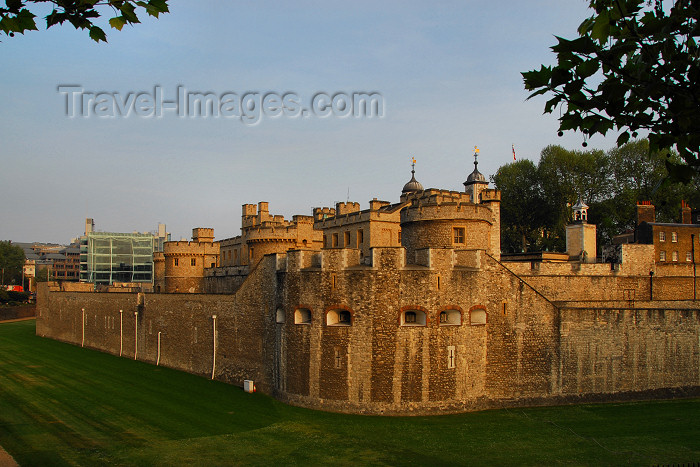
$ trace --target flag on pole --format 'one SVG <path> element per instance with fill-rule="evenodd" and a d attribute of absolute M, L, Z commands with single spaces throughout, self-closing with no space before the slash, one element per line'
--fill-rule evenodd
<path fill-rule="evenodd" d="M 512 145 L 513 160 L 515 161 L 516 159 L 516 153 L 514 147 L 514 145 Z"/>

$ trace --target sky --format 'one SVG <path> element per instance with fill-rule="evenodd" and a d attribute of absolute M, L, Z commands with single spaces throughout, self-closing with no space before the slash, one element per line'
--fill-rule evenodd
<path fill-rule="evenodd" d="M 363 210 L 373 198 L 397 203 L 403 185 L 410 179 L 411 157 L 416 157 L 416 177 L 425 187 L 459 190 L 473 168 L 474 146 L 479 148 L 479 170 L 488 177 L 514 158 L 538 161 L 541 150 L 551 143 L 581 150 L 582 136 L 574 133 L 557 138 L 557 115 L 543 115 L 544 96 L 528 101 L 520 73 L 554 63 L 555 34 L 572 39 L 580 22 L 591 14 L 587 0 L 500 0 L 344 2 L 197 1 L 171 0 L 170 13 L 153 20 L 142 13 L 142 23 L 119 31 L 105 27 L 109 43 L 93 43 L 86 32 L 64 25 L 1 39 L 0 51 L 0 240 L 66 243 L 83 233 L 85 217 L 94 218 L 96 230 L 112 232 L 153 231 L 163 222 L 174 240 L 191 237 L 192 227 L 214 227 L 217 240 L 240 234 L 241 204 L 267 201 L 273 215 L 311 215 L 313 208 L 347 200 L 360 202 Z M 219 115 L 202 115 L 194 105 L 176 107 L 178 94 L 209 93 Z M 366 115 L 351 102 L 355 93 L 374 94 L 382 113 Z M 590 139 L 588 149 L 613 147 L 614 136 Z"/>

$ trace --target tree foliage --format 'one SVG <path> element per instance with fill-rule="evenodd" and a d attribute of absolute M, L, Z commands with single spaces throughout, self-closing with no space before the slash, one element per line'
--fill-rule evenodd
<path fill-rule="evenodd" d="M 149 0 L 145 1 L 127 0 L 6 0 L 4 8 L 0 6 L 0 32 L 12 37 L 17 33 L 23 34 L 27 31 L 38 29 L 35 21 L 36 15 L 29 10 L 37 4 L 47 3 L 53 5 L 53 10 L 45 17 L 47 29 L 57 24 L 62 24 L 67 21 L 77 29 L 88 30 L 90 38 L 97 42 L 107 41 L 106 34 L 102 28 L 95 24 L 95 20 L 109 12 L 113 15 L 109 20 L 109 26 L 120 31 L 126 25 L 132 25 L 140 22 L 138 15 L 144 11 L 149 15 L 157 18 L 162 13 L 168 13 L 168 0 Z"/>
<path fill-rule="evenodd" d="M 580 198 L 589 206 L 588 221 L 597 225 L 598 245 L 610 244 L 613 236 L 626 232 L 634 228 L 636 220 L 636 201 L 649 200 L 656 206 L 657 222 L 680 222 L 681 199 L 695 207 L 700 207 L 700 177 L 696 177 L 686 184 L 669 181 L 666 161 L 680 163 L 679 155 L 665 151 L 650 151 L 648 140 L 636 140 L 605 152 L 600 150 L 574 151 L 552 145 L 543 149 L 538 164 L 523 160 L 503 165 L 491 179 L 502 194 L 501 218 L 502 248 L 504 252 L 538 251 L 565 251 L 565 227 L 571 220 L 571 207 Z"/>
<path fill-rule="evenodd" d="M 0 241 L 0 269 L 3 270 L 2 273 L 4 284 L 20 284 L 22 279 L 22 270 L 25 260 L 25 256 L 24 251 L 21 247 L 14 245 L 9 241 Z"/>
<path fill-rule="evenodd" d="M 551 114 L 558 107 L 562 113 L 559 119 L 560 136 L 566 130 L 581 131 L 586 136 L 606 133 L 614 128 L 618 133 L 617 144 L 621 146 L 637 136 L 640 131 L 648 132 L 650 150 L 656 152 L 674 148 L 686 164 L 666 160 L 667 169 L 674 180 L 689 182 L 700 167 L 700 91 L 697 84 L 700 80 L 700 48 L 695 40 L 700 34 L 700 3 L 696 0 L 675 0 L 670 9 L 664 7 L 662 0 L 589 0 L 594 14 L 581 23 L 578 29 L 579 38 L 571 40 L 557 37 L 557 44 L 551 48 L 557 57 L 557 64 L 522 73 L 526 89 L 534 92 L 528 98 L 544 94 L 549 96 L 544 111 Z"/>
<path fill-rule="evenodd" d="M 51 280 L 51 271 L 49 267 L 47 266 L 36 267 L 35 278 L 36 282 L 46 282 Z"/>
<path fill-rule="evenodd" d="M 497 188 L 508 195 L 501 198 L 501 217 L 508 220 L 507 224 L 502 223 L 502 237 L 509 250 L 522 251 L 526 252 L 533 247 L 537 248 L 536 243 L 540 232 L 547 227 L 547 222 L 551 217 L 541 185 L 538 181 L 537 168 L 534 163 L 526 159 L 501 166 L 497 173 L 490 178 Z"/>

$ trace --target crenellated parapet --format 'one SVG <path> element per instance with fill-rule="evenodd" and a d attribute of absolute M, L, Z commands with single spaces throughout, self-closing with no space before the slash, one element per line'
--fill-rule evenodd
<path fill-rule="evenodd" d="M 223 267 L 238 266 L 255 266 L 264 255 L 295 249 L 320 249 L 322 240 L 322 233 L 314 229 L 314 216 L 294 215 L 291 221 L 286 221 L 282 215 L 270 215 L 267 202 L 259 202 L 257 206 L 252 204 L 244 204 L 242 208 L 241 235 L 219 241 L 221 252 L 219 264 Z"/>
<path fill-rule="evenodd" d="M 411 270 L 416 272 L 416 267 L 435 272 L 450 273 L 454 270 L 480 270 L 485 252 L 481 250 L 456 250 L 449 248 L 427 248 L 418 250 L 415 255 L 416 261 L 407 264 L 406 257 L 406 250 L 401 247 L 372 247 L 370 256 L 362 256 L 359 249 L 324 249 L 320 251 L 298 250 L 290 250 L 284 253 L 275 254 L 276 268 L 278 272 L 335 272 L 349 270 L 357 272 L 382 270 L 391 271 Z"/>

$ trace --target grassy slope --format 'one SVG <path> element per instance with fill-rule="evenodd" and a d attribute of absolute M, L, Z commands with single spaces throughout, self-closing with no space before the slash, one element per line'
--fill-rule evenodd
<path fill-rule="evenodd" d="M 271 464 L 300 465 L 331 463 L 344 465 L 369 464 L 496 464 L 673 464 L 700 460 L 700 400 L 689 400 L 490 411 L 438 417 L 362 417 L 318 412 L 287 406 L 261 394 L 248 395 L 239 388 L 195 376 L 35 337 L 33 321 L 0 324 L 0 444 L 22 465 L 215 465 L 228 464 L 267 465 Z"/>

